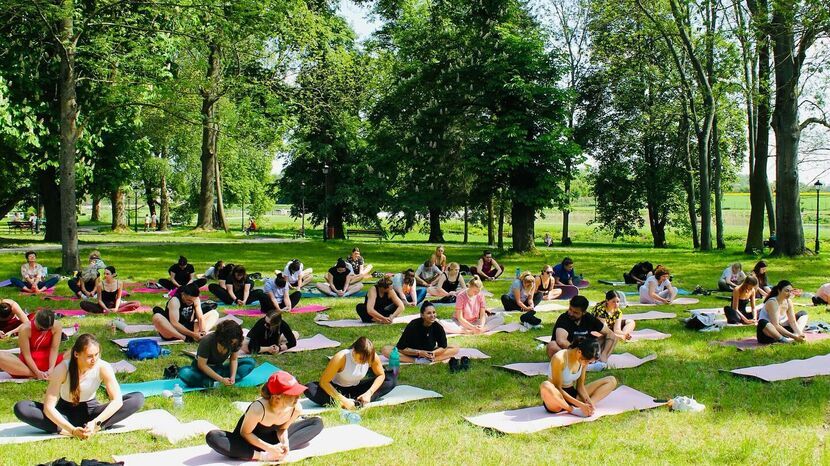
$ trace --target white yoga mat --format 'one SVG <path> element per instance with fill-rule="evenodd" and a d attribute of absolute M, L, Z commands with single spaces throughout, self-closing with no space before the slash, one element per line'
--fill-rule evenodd
<path fill-rule="evenodd" d="M 337 347 L 341 345 L 339 341 L 332 340 L 321 334 L 317 334 L 312 337 L 297 340 L 297 345 L 294 347 L 287 350 L 286 352 L 297 352 Z"/>
<path fill-rule="evenodd" d="M 660 340 L 669 338 L 672 335 L 664 333 L 651 329 L 639 329 L 631 332 L 632 340 L 620 340 L 620 342 L 631 342 L 651 340 Z M 535 339 L 541 342 L 548 343 L 551 341 L 551 336 L 540 336 Z"/>
<path fill-rule="evenodd" d="M 155 327 L 153 325 L 145 324 L 128 324 L 122 320 L 115 320 L 115 327 L 123 332 L 127 334 L 133 334 L 142 332 L 146 332 L 155 331 Z"/>
<path fill-rule="evenodd" d="M 373 407 L 389 406 L 396 405 L 419 400 L 435 398 L 442 398 L 442 395 L 434 391 L 406 385 L 398 385 L 380 399 L 365 405 L 362 409 Z M 305 398 L 301 398 L 299 402 L 302 408 L 302 413 L 306 415 L 314 415 L 331 410 L 339 409 L 339 407 L 331 406 L 320 406 Z M 241 412 L 245 412 L 250 404 L 250 402 L 232 402 L 233 406 Z"/>
<path fill-rule="evenodd" d="M 116 339 L 110 340 L 116 344 L 123 349 L 126 349 L 128 346 L 130 341 L 134 340 L 145 339 L 150 339 L 156 341 L 160 345 L 171 345 L 184 343 L 184 340 L 165 340 L 158 336 L 154 336 L 150 337 L 140 337 L 128 338 Z"/>
<path fill-rule="evenodd" d="M 677 298 L 669 304 L 659 304 L 641 303 L 636 301 L 627 303 L 629 307 L 642 307 L 649 306 L 680 305 L 690 305 L 699 303 L 699 298 L 680 297 Z"/>
<path fill-rule="evenodd" d="M 771 382 L 799 378 L 830 375 L 830 354 L 804 359 L 792 360 L 781 363 L 737 369 L 730 371 L 734 374 L 757 378 L 767 382 Z"/>
<path fill-rule="evenodd" d="M 487 335 L 485 336 L 493 335 L 497 333 L 511 333 L 519 330 L 524 327 L 518 323 L 511 323 L 497 326 L 486 332 L 478 334 L 458 333 L 448 333 L 445 335 L 449 338 L 451 337 L 464 336 L 478 336 Z"/>
<path fill-rule="evenodd" d="M 608 364 L 608 369 L 625 369 L 634 368 L 653 360 L 657 358 L 656 354 L 652 354 L 642 358 L 636 356 L 629 353 L 624 353 L 620 354 L 613 354 L 609 357 Z M 497 367 L 520 373 L 527 376 L 550 375 L 550 362 L 536 362 L 534 363 L 514 363 Z"/>
<path fill-rule="evenodd" d="M 616 389 L 604 399 L 597 403 L 595 412 L 592 416 L 587 418 L 565 413 L 552 414 L 546 411 L 540 400 L 538 406 L 514 410 L 498 412 L 476 416 L 465 417 L 466 420 L 481 427 L 494 429 L 508 434 L 531 433 L 557 427 L 561 427 L 583 422 L 590 422 L 605 416 L 616 415 L 629 411 L 650 409 L 662 406 L 662 404 L 654 402 L 652 397 L 627 386 L 623 385 Z"/>
<path fill-rule="evenodd" d="M 326 428 L 316 437 L 304 446 L 293 447 L 287 456 L 281 463 L 290 463 L 300 461 L 307 458 L 327 455 L 365 448 L 378 447 L 391 444 L 392 439 L 355 424 L 350 424 Z M 114 456 L 115 461 L 123 461 L 125 466 L 168 465 L 209 466 L 235 465 L 240 466 L 258 466 L 264 463 L 252 461 L 238 461 L 227 458 L 217 453 L 205 444 L 194 447 L 128 455 L 118 455 Z"/>
<path fill-rule="evenodd" d="M 628 313 L 624 315 L 624 319 L 635 320 L 650 320 L 669 319 L 676 318 L 677 315 L 674 313 L 669 313 L 657 311 L 651 311 L 643 313 L 636 313 L 634 314 Z"/>
<path fill-rule="evenodd" d="M 377 325 L 382 325 L 375 322 L 366 323 L 358 319 L 344 319 L 342 320 L 315 320 L 316 324 L 327 327 L 334 328 L 365 327 Z M 421 314 L 411 314 L 413 315 L 400 316 L 393 319 L 393 324 L 406 324 L 417 318 L 419 318 Z"/>

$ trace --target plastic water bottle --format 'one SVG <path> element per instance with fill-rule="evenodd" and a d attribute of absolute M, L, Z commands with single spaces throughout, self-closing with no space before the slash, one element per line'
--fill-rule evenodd
<path fill-rule="evenodd" d="M 79 323 L 75 322 L 77 323 L 74 323 L 74 329 L 75 333 L 77 333 L 79 329 Z"/>
<path fill-rule="evenodd" d="M 517 267 L 515 271 L 515 278 L 519 278 L 521 274 L 521 268 L 519 267 Z"/>
<path fill-rule="evenodd" d="M 356 412 L 347 410 L 342 408 L 341 413 L 341 418 L 345 421 L 350 424 L 358 424 L 362 421 L 360 414 Z"/>
<path fill-rule="evenodd" d="M 173 401 L 173 407 L 176 409 L 181 409 L 184 405 L 183 395 L 183 391 L 179 384 L 175 384 L 171 397 Z"/>
<path fill-rule="evenodd" d="M 110 324 L 110 328 L 111 334 L 115 335 L 116 331 L 116 324 L 115 319 L 113 319 Z"/>
<path fill-rule="evenodd" d="M 398 348 L 394 347 L 390 355 L 389 360 L 389 367 L 396 379 L 398 377 L 400 370 L 400 360 Z"/>

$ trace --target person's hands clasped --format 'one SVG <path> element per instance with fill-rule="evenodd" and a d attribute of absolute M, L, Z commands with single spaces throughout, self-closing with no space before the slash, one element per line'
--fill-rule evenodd
<path fill-rule="evenodd" d="M 352 411 L 356 409 L 355 404 L 353 400 L 346 398 L 341 401 L 341 405 L 344 409 Z"/>
<path fill-rule="evenodd" d="M 361 404 L 363 405 L 367 404 L 371 402 L 371 396 L 372 396 L 371 392 L 368 391 L 364 393 L 357 397 L 356 401 Z"/>
<path fill-rule="evenodd" d="M 232 379 L 228 377 L 224 378 L 223 378 L 221 382 L 226 386 L 230 386 L 234 385 L 235 381 Z"/>

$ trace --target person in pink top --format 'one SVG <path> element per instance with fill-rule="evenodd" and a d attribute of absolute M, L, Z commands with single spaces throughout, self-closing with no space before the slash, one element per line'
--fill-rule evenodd
<path fill-rule="evenodd" d="M 487 316 L 487 309 L 484 296 L 481 292 L 482 288 L 482 280 L 477 276 L 473 276 L 468 285 L 466 290 L 457 295 L 454 316 L 452 321 L 441 321 L 447 333 L 456 334 L 460 333 L 473 334 L 477 334 L 484 333 L 503 324 L 505 320 L 500 316 Z"/>

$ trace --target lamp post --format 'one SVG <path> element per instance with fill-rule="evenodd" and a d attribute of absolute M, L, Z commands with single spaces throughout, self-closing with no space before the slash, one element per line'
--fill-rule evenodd
<path fill-rule="evenodd" d="M 323 239 L 325 242 L 328 238 L 328 226 L 327 222 L 328 212 L 328 198 L 327 200 L 328 192 L 328 182 L 329 166 L 325 163 L 322 170 L 324 175 L 324 224 Z"/>
<path fill-rule="evenodd" d="M 138 225 L 137 221 L 138 215 L 138 206 L 137 208 L 138 200 L 138 192 L 137 188 L 135 189 L 134 190 L 134 227 L 136 234 L 138 231 Z"/>
<path fill-rule="evenodd" d="M 815 247 L 814 251 L 818 255 L 820 246 L 819 241 L 819 225 L 820 203 L 820 191 L 823 185 L 821 181 L 817 180 L 814 184 L 816 192 L 816 228 Z"/>
<path fill-rule="evenodd" d="M 302 220 L 300 234 L 301 237 L 305 238 L 305 182 L 303 181 L 301 182 L 302 198 L 302 206 L 301 204 L 302 212 Z"/>

